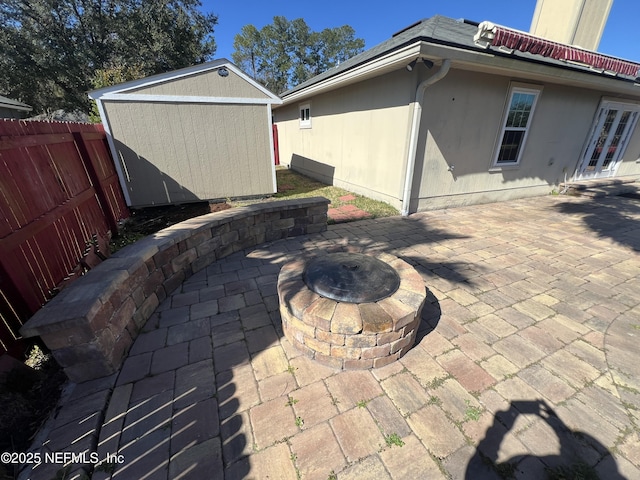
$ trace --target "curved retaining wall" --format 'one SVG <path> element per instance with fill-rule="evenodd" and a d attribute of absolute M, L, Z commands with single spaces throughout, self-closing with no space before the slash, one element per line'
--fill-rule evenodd
<path fill-rule="evenodd" d="M 326 231 L 328 200 L 322 197 L 270 202 L 231 209 L 194 218 L 167 228 L 120 250 L 62 291 L 26 322 L 20 333 L 25 337 L 40 336 L 70 379 L 77 383 L 109 375 L 119 368 L 137 334 L 161 302 L 187 278 L 215 261 L 238 251 L 266 242 L 294 236 Z"/>

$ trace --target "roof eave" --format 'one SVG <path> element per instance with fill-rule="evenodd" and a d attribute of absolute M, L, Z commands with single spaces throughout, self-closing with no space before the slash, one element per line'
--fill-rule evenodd
<path fill-rule="evenodd" d="M 510 77 L 516 77 L 520 76 L 529 80 L 553 83 L 600 90 L 607 92 L 622 93 L 640 96 L 640 89 L 637 82 L 633 79 L 619 76 L 613 76 L 578 65 L 568 64 L 551 64 L 534 56 L 525 57 L 499 53 L 493 50 L 479 51 L 440 45 L 431 45 L 425 50 L 431 55 L 441 56 L 452 59 L 452 67 L 461 69 L 502 75 Z"/>
<path fill-rule="evenodd" d="M 32 111 L 34 109 L 32 107 L 25 104 L 24 105 L 20 105 L 5 103 L 0 102 L 0 108 L 6 108 L 8 109 L 21 111 L 28 112 Z"/>
<path fill-rule="evenodd" d="M 283 101 L 278 96 L 251 78 L 227 59 L 223 58 L 185 68 L 151 76 L 103 88 L 90 91 L 87 93 L 90 99 L 97 100 L 116 94 L 121 94 L 129 91 L 146 87 L 173 80 L 190 76 L 225 67 L 248 82 L 261 91 L 272 100 L 268 103 L 279 104 Z"/>
<path fill-rule="evenodd" d="M 385 53 L 371 60 L 355 66 L 346 71 L 340 72 L 321 81 L 299 90 L 294 91 L 289 94 L 282 94 L 283 106 L 306 99 L 306 98 L 323 93 L 371 78 L 376 77 L 388 72 L 403 68 L 410 62 L 421 55 L 421 49 L 423 42 L 417 40 L 409 44 Z"/>
<path fill-rule="evenodd" d="M 550 64 L 546 61 L 537 59 L 533 55 L 528 58 L 499 53 L 494 50 L 477 49 L 441 43 L 426 39 L 417 39 L 414 42 L 384 54 L 376 58 L 289 94 L 282 94 L 283 106 L 302 101 L 310 97 L 389 72 L 405 66 L 410 61 L 418 57 L 434 59 L 451 58 L 453 68 L 490 73 L 514 77 L 522 76 L 531 80 L 544 81 L 601 90 L 607 92 L 640 95 L 640 84 L 636 81 L 624 77 L 607 75 L 578 65 L 566 64 Z"/>
<path fill-rule="evenodd" d="M 22 102 L 4 96 L 0 96 L 0 108 L 7 108 L 22 111 L 27 111 L 27 112 L 32 110 L 31 106 Z"/>

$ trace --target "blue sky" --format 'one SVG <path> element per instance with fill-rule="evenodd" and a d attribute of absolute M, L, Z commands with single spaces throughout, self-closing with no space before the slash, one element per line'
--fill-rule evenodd
<path fill-rule="evenodd" d="M 528 32 L 537 0 L 443 0 L 439 1 L 391 0 L 325 0 L 321 1 L 289 0 L 242 0 L 230 1 L 202 0 L 202 10 L 218 15 L 218 23 L 214 35 L 217 45 L 216 58 L 231 58 L 234 37 L 245 24 L 252 24 L 259 29 L 272 22 L 273 16 L 280 15 L 288 19 L 303 18 L 313 30 L 349 25 L 355 28 L 356 36 L 365 39 L 367 49 L 391 37 L 393 33 L 421 19 L 439 14 L 455 18 L 465 18 L 479 22 L 485 20 Z M 640 42 L 637 36 L 640 13 L 640 0 L 614 0 L 610 15 L 598 51 L 633 61 L 640 61 Z"/>

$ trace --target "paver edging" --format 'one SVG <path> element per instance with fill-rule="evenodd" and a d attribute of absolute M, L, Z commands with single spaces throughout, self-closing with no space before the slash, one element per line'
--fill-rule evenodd
<path fill-rule="evenodd" d="M 187 278 L 216 261 L 238 251 L 267 242 L 300 235 L 323 232 L 327 229 L 327 210 L 329 201 L 323 197 L 277 201 L 251 205 L 200 216 L 171 226 L 120 250 L 66 288 L 29 319 L 21 329 L 23 337 L 40 336 L 70 379 L 77 383 L 106 376 L 117 371 L 142 327 L 161 302 Z"/>

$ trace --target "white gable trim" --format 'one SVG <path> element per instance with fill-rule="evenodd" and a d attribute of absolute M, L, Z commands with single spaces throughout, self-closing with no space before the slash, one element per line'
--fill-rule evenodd
<path fill-rule="evenodd" d="M 101 99 L 107 94 L 123 93 L 132 90 L 151 86 L 161 83 L 194 75 L 224 67 L 234 73 L 273 100 L 271 103 L 281 103 L 281 99 L 251 78 L 226 59 L 220 59 L 201 64 L 132 81 L 91 91 L 88 94 L 89 98 L 96 100 Z"/>
<path fill-rule="evenodd" d="M 278 99 L 276 100 L 269 98 L 222 97 L 194 96 L 171 95 L 153 94 L 142 94 L 134 93 L 130 94 L 124 93 L 109 93 L 100 97 L 100 101 L 127 101 L 150 102 L 177 103 L 195 103 L 218 104 L 226 103 L 229 104 L 281 104 L 282 100 Z"/>
<path fill-rule="evenodd" d="M 126 182 L 122 164 L 117 151 L 109 122 L 108 123 L 103 103 L 99 100 L 96 102 L 101 120 L 104 128 L 112 159 L 117 172 L 119 183 L 127 206 L 129 207 L 132 205 L 131 198 L 128 186 Z"/>

